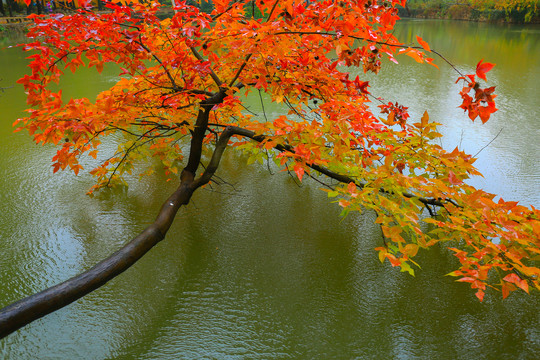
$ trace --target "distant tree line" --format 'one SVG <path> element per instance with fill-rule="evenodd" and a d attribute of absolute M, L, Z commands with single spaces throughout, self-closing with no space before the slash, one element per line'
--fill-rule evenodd
<path fill-rule="evenodd" d="M 540 0 L 408 0 L 404 13 L 409 16 L 435 18 L 444 18 L 474 20 L 504 20 L 510 22 L 517 22 L 521 23 L 530 22 L 538 22 L 539 16 Z"/>
<path fill-rule="evenodd" d="M 69 10 L 75 10 L 80 6 L 77 0 L 32 0 L 28 6 L 24 0 L 0 0 L 0 12 L 2 16 L 8 16 L 12 17 L 20 14 L 24 14 L 28 15 L 32 13 L 41 14 Z M 102 0 L 92 0 L 92 4 L 100 11 L 104 8 Z"/>

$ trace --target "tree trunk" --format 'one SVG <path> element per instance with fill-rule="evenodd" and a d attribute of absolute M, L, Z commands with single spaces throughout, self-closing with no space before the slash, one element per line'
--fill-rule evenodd
<path fill-rule="evenodd" d="M 193 174 L 183 173 L 181 183 L 177 190 L 169 197 L 163 205 L 155 221 L 140 234 L 119 250 L 87 271 L 64 282 L 41 292 L 18 301 L 0 310 L 0 339 L 35 320 L 59 309 L 69 304 L 100 287 L 129 268 L 153 247 L 162 240 L 170 227 L 180 207 L 188 203 L 195 188 L 191 186 L 193 182 Z"/>
<path fill-rule="evenodd" d="M 35 320 L 64 307 L 100 287 L 129 268 L 152 248 L 164 238 L 181 206 L 188 204 L 192 195 L 195 190 L 209 181 L 213 175 L 225 148 L 232 133 L 228 132 L 220 140 L 214 151 L 211 163 L 200 178 L 195 179 L 195 175 L 200 164 L 202 153 L 202 144 L 208 128 L 209 115 L 213 106 L 222 102 L 226 95 L 223 89 L 202 102 L 192 135 L 188 162 L 180 177 L 181 182 L 177 190 L 166 200 L 154 222 L 140 234 L 119 250 L 90 269 L 62 283 L 18 301 L 0 310 L 0 339 L 8 335 Z"/>
<path fill-rule="evenodd" d="M 6 2 L 10 18 L 11 17 L 13 17 L 12 6 L 12 1 L 14 0 L 6 0 Z"/>

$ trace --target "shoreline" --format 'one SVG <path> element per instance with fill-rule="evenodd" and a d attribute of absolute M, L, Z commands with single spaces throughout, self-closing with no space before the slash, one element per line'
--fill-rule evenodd
<path fill-rule="evenodd" d="M 398 13 L 401 18 L 424 19 L 449 20 L 455 20 L 477 22 L 483 22 L 495 24 L 540 25 L 540 15 L 535 15 L 526 21 L 526 13 L 523 11 L 520 12 L 514 11 L 508 14 L 501 10 L 485 10 L 481 11 L 467 6 L 455 5 L 453 6 L 436 6 L 425 8 L 410 7 L 406 8 L 400 7 Z"/>
<path fill-rule="evenodd" d="M 452 8 L 445 9 L 441 8 L 429 8 L 425 9 L 413 8 L 414 9 L 399 8 L 399 16 L 403 19 L 445 20 L 469 21 L 474 22 L 482 22 L 503 25 L 540 25 L 540 16 L 534 16 L 529 22 L 517 21 L 513 21 L 506 16 L 503 12 L 499 11 L 482 12 L 472 9 L 467 9 L 462 6 L 457 10 L 451 11 Z M 28 25 L 32 24 L 32 22 L 23 20 L 18 22 L 0 23 L 0 39 L 22 36 L 24 36 Z"/>
<path fill-rule="evenodd" d="M 27 27 L 32 23 L 30 22 L 18 22 L 16 23 L 0 24 L 0 46 L 3 46 L 5 41 L 10 41 L 23 42 L 27 41 L 25 35 L 27 31 Z"/>

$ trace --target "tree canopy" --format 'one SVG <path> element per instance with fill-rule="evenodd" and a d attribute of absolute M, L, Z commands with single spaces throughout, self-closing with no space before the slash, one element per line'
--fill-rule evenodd
<path fill-rule="evenodd" d="M 224 151 L 229 148 L 248 154 L 248 163 L 273 161 L 299 181 L 314 180 L 343 208 L 343 216 L 351 212 L 374 212 L 382 233 L 378 259 L 413 275 L 420 265 L 413 260 L 418 251 L 440 244 L 453 250 L 460 264 L 448 274 L 470 284 L 481 302 L 488 286 L 499 291 L 506 297 L 514 290 L 540 289 L 540 268 L 536 267 L 540 252 L 540 210 L 497 197 L 467 184 L 467 178 L 481 175 L 474 166 L 475 159 L 457 148 L 447 151 L 433 140 L 442 136 L 426 111 L 420 119 L 412 119 L 405 106 L 379 97 L 361 77 L 349 75 L 356 68 L 375 74 L 384 70 L 385 61 L 397 62 L 404 56 L 435 66 L 433 57 L 440 57 L 440 64 L 448 62 L 419 36 L 416 44 L 403 44 L 392 35 L 397 18 L 397 6 L 405 6 L 405 0 L 307 0 L 241 1 L 215 0 L 211 15 L 186 2 L 177 1 L 173 18 L 158 18 L 159 3 L 105 4 L 110 11 L 98 14 L 87 8 L 68 15 L 32 16 L 35 25 L 27 34 L 34 41 L 23 46 L 29 53 L 31 73 L 18 80 L 27 91 L 28 117 L 16 121 L 17 130 L 27 130 L 36 143 L 57 145 L 58 151 L 52 160 L 54 171 L 68 169 L 78 174 L 84 169 L 81 160 L 85 155 L 99 160 L 99 165 L 89 171 L 97 180 L 89 194 L 113 186 L 127 186 L 123 176 L 135 172 L 145 175 L 161 166 L 172 180 L 180 179 L 179 189 L 165 202 L 156 222 L 112 257 L 114 266 L 106 261 L 89 270 L 97 280 L 87 287 L 88 277 L 74 280 L 87 290 L 80 295 L 63 296 L 56 309 L 95 289 L 124 270 L 164 237 L 175 215 L 197 189 L 213 182 Z M 480 60 L 474 74 L 464 74 L 454 67 L 462 99 L 460 106 L 471 120 L 487 121 L 496 109 L 494 87 L 487 87 L 487 74 L 495 65 Z M 99 72 L 109 63 L 117 65 L 121 79 L 93 101 L 86 98 L 64 98 L 54 87 L 65 72 L 90 67 Z M 286 109 L 279 117 L 257 116 L 245 108 L 246 97 L 263 95 Z M 113 135 L 120 140 L 113 156 L 103 157 L 99 146 Z M 35 301 L 45 301 L 53 291 L 64 291 L 67 285 L 52 290 Z M 0 323 L 13 317 L 0 315 Z"/>

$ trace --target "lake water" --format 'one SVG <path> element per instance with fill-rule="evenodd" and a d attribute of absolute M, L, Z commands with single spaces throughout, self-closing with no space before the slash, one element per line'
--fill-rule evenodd
<path fill-rule="evenodd" d="M 79 301 L 29 325 L 0 341 L 0 359 L 439 359 L 537 359 L 540 353 L 540 294 L 514 293 L 505 301 L 491 290 L 480 304 L 469 287 L 443 275 L 456 268 L 458 260 L 442 247 L 418 255 L 422 266 L 415 278 L 379 261 L 373 248 L 380 245 L 380 232 L 369 213 L 339 218 L 340 209 L 329 201 L 316 183 L 298 187 L 285 173 L 270 174 L 265 166 L 244 166 L 246 158 L 228 152 L 219 174 L 235 186 L 197 192 L 191 204 L 178 216 L 166 239 L 128 271 Z M 53 174 L 50 161 L 55 149 L 34 145 L 26 134 L 12 133 L 11 125 L 25 107 L 25 98 L 15 80 L 26 72 L 24 55 L 18 48 L 1 48 L 0 53 L 0 87 L 9 87 L 0 96 L 0 307 L 80 273 L 119 248 L 152 221 L 161 203 L 175 187 L 158 176 L 132 182 L 128 191 L 105 192 L 92 198 L 83 195 L 92 184 L 90 175 Z M 497 87 L 499 110 L 487 124 L 471 123 L 459 108 L 459 85 L 453 84 L 458 75 L 438 60 L 441 71 L 402 58 L 400 67 L 388 63 L 379 76 L 370 76 L 372 93 L 408 105 L 414 118 L 429 109 L 431 119 L 442 123 L 443 145 L 450 150 L 457 146 L 474 155 L 496 137 L 493 142 L 479 153 L 476 165 L 486 177 L 472 180 L 474 184 L 505 198 L 540 207 L 540 113 L 539 108 L 540 60 L 540 27 L 406 19 L 397 25 L 396 36 L 407 42 L 419 35 L 465 72 L 472 73 L 480 58 L 498 64 L 487 76 Z M 65 93 L 92 96 L 113 83 L 116 77 L 85 72 L 64 82 Z"/>

